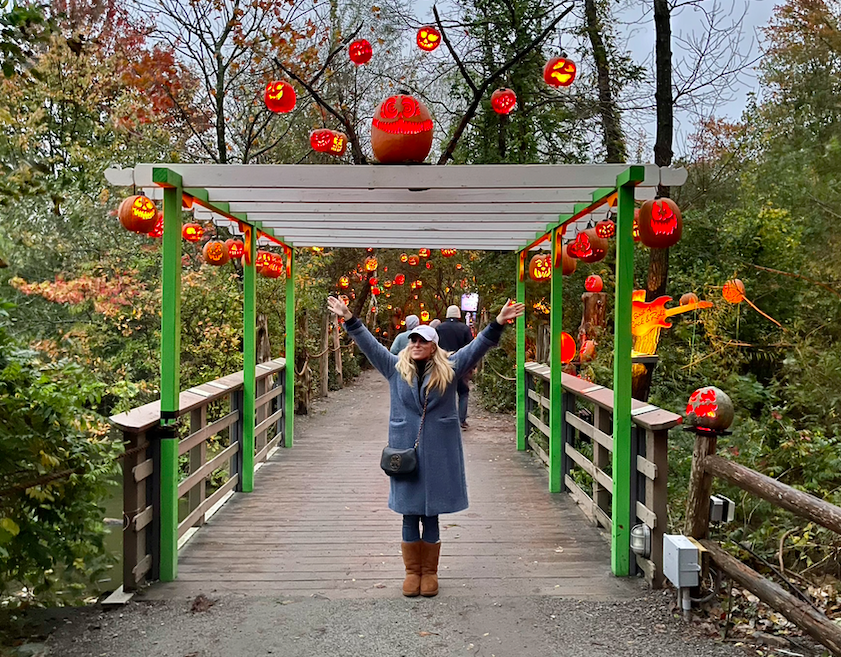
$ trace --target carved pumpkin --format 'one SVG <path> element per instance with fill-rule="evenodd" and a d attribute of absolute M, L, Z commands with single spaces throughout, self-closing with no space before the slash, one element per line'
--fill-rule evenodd
<path fill-rule="evenodd" d="M 372 150 L 380 163 L 423 162 L 429 153 L 433 139 L 433 124 L 428 110 L 423 103 L 410 96 L 397 94 L 386 99 L 376 111 L 372 120 L 371 139 Z"/>
<path fill-rule="evenodd" d="M 340 288 L 345 289 L 349 287 L 350 283 L 350 281 L 349 277 L 345 275 L 346 276 L 341 276 L 338 281 L 338 284 Z"/>
<path fill-rule="evenodd" d="M 585 283 L 585 288 L 587 292 L 596 293 L 601 292 L 603 288 L 603 281 L 599 275 L 591 275 L 586 278 Z"/>
<path fill-rule="evenodd" d="M 632 227 L 632 236 L 634 242 L 640 242 L 639 216 L 639 209 L 635 209 L 633 222 Z"/>
<path fill-rule="evenodd" d="M 379 288 L 375 286 L 371 288 L 371 294 L 374 296 L 379 296 L 381 292 Z"/>
<path fill-rule="evenodd" d="M 413 254 L 413 255 L 408 256 L 408 264 L 411 266 L 417 266 L 419 263 L 419 258 L 418 256 Z"/>
<path fill-rule="evenodd" d="M 256 254 L 255 265 L 257 272 L 260 273 L 272 263 L 272 256 L 271 252 L 266 251 L 262 250 L 258 250 Z"/>
<path fill-rule="evenodd" d="M 443 257 L 448 258 L 453 256 L 457 253 L 456 249 L 445 248 L 441 248 L 441 253 Z"/>
<path fill-rule="evenodd" d="M 552 263 L 551 254 L 537 254 L 530 259 L 529 270 L 529 277 L 536 282 L 543 282 L 551 279 L 552 271 Z"/>
<path fill-rule="evenodd" d="M 423 322 L 428 322 L 430 318 L 430 314 L 427 310 L 423 310 L 420 314 L 420 320 Z"/>
<path fill-rule="evenodd" d="M 427 261 L 425 264 L 426 268 L 430 271 L 433 267 L 433 265 L 432 261 Z"/>
<path fill-rule="evenodd" d="M 418 251 L 418 256 L 424 258 L 428 258 L 431 254 L 430 249 L 426 248 L 420 248 Z"/>
<path fill-rule="evenodd" d="M 429 26 L 424 26 L 419 29 L 417 33 L 417 44 L 420 49 L 429 52 L 434 50 L 441 44 L 441 34 L 435 27 Z"/>
<path fill-rule="evenodd" d="M 339 156 L 345 153 L 348 143 L 347 137 L 344 133 L 337 131 L 325 129 L 317 129 L 310 132 L 310 142 L 311 146 L 314 151 Z"/>
<path fill-rule="evenodd" d="M 230 259 L 229 250 L 224 242 L 217 240 L 210 240 L 204 246 L 202 252 L 203 258 L 205 263 L 215 266 L 222 266 L 228 263 Z"/>
<path fill-rule="evenodd" d="M 686 425 L 714 432 L 727 430 L 732 423 L 735 414 L 733 404 L 728 395 L 716 387 L 710 386 L 697 389 L 690 397 L 686 409 Z"/>
<path fill-rule="evenodd" d="M 722 289 L 723 298 L 729 303 L 734 304 L 738 304 L 745 300 L 746 296 L 745 291 L 745 287 L 743 283 L 740 279 L 732 279 L 725 283 Z"/>
<path fill-rule="evenodd" d="M 244 245 L 241 241 L 232 239 L 228 239 L 225 243 L 228 249 L 230 258 L 233 259 L 237 259 L 242 257 L 244 253 Z"/>
<path fill-rule="evenodd" d="M 392 281 L 384 281 L 383 286 L 386 290 L 390 289 L 391 288 L 393 284 Z"/>
<path fill-rule="evenodd" d="M 568 254 L 567 249 L 562 249 L 562 276 L 568 276 L 572 274 L 576 271 L 577 265 L 577 259 L 572 257 Z"/>
<path fill-rule="evenodd" d="M 576 344 L 572 336 L 565 332 L 562 332 L 560 337 L 561 349 L 561 362 L 565 364 L 573 360 L 576 354 L 577 349 Z"/>
<path fill-rule="evenodd" d="M 491 97 L 491 105 L 493 110 L 497 113 L 507 115 L 513 110 L 516 105 L 517 100 L 515 92 L 513 90 L 506 88 L 501 88 L 494 91 Z"/>
<path fill-rule="evenodd" d="M 400 286 L 402 286 L 405 282 L 405 275 L 401 274 L 398 274 L 394 279 L 394 284 Z"/>
<path fill-rule="evenodd" d="M 153 201 L 147 197 L 142 195 L 129 196 L 121 202 L 117 213 L 120 221 L 124 228 L 130 231 L 140 233 L 148 233 L 155 228 L 158 218 L 158 211 Z"/>
<path fill-rule="evenodd" d="M 603 239 L 608 239 L 614 237 L 616 233 L 616 226 L 614 222 L 610 220 L 604 220 L 597 223 L 595 227 L 596 234 Z"/>
<path fill-rule="evenodd" d="M 679 209 L 675 202 L 668 198 L 662 198 L 646 201 L 640 209 L 638 221 L 640 240 L 643 244 L 651 248 L 667 248 L 674 245 L 680 240 L 682 233 L 682 217 Z"/>
<path fill-rule="evenodd" d="M 351 43 L 348 48 L 348 54 L 351 61 L 357 65 L 363 65 L 370 61 L 372 57 L 372 45 L 365 39 L 361 39 Z"/>
<path fill-rule="evenodd" d="M 415 281 L 415 285 L 417 289 L 418 289 L 422 288 L 423 284 L 423 281 L 419 279 Z"/>
<path fill-rule="evenodd" d="M 148 236 L 154 238 L 160 238 L 163 236 L 164 226 L 163 213 L 158 211 L 157 219 L 155 224 L 153 228 L 148 232 Z"/>
<path fill-rule="evenodd" d="M 296 104 L 296 93 L 292 85 L 284 81 L 272 81 L 267 84 L 264 94 L 264 101 L 268 109 L 275 113 L 287 113 L 293 110 Z"/>
<path fill-rule="evenodd" d="M 567 253 L 571 256 L 588 263 L 596 262 L 601 260 L 605 257 L 608 245 L 606 240 L 597 236 L 594 229 L 588 229 L 579 233 L 574 241 L 567 246 Z"/>
<path fill-rule="evenodd" d="M 378 266 L 378 260 L 374 257 L 368 257 L 365 262 L 365 270 L 369 272 L 376 271 Z"/>
<path fill-rule="evenodd" d="M 572 84 L 576 75 L 576 66 L 573 61 L 564 57 L 556 57 L 549 60 L 544 67 L 543 72 L 543 79 L 549 85 L 555 87 L 566 87 Z"/>
<path fill-rule="evenodd" d="M 198 223 L 187 223 L 182 228 L 182 237 L 189 242 L 199 242 L 204 234 L 203 228 Z"/>

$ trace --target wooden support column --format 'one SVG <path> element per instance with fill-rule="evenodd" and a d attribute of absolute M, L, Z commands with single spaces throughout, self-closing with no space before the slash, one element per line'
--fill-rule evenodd
<path fill-rule="evenodd" d="M 527 393 L 525 371 L 525 332 L 526 326 L 525 315 L 516 318 L 516 389 L 517 419 L 516 439 L 517 450 L 524 451 L 527 446 L 528 422 L 526 405 Z M 525 304 L 525 259 L 528 251 L 524 250 L 518 254 L 518 263 L 516 283 L 516 302 Z"/>
<path fill-rule="evenodd" d="M 656 470 L 655 480 L 646 477 L 645 486 L 645 494 L 646 506 L 652 510 L 656 517 L 656 524 L 651 533 L 652 542 L 650 560 L 655 566 L 655 571 L 649 584 L 652 588 L 662 588 L 664 583 L 663 566 L 663 536 L 666 532 L 668 521 L 667 503 L 668 497 L 668 430 L 655 430 L 647 429 L 645 434 L 646 458 L 654 463 Z"/>
<path fill-rule="evenodd" d="M 324 312 L 322 315 L 320 348 L 323 353 L 319 360 L 319 382 L 320 388 L 319 393 L 320 397 L 325 398 L 328 396 L 329 384 L 329 346 L 330 320 L 330 316 L 334 313 Z"/>
<path fill-rule="evenodd" d="M 287 261 L 286 276 L 285 351 L 285 411 L 284 415 L 285 423 L 285 433 L 284 444 L 287 448 L 293 446 L 295 383 L 295 301 L 294 268 L 294 251 L 290 248 L 286 248 Z"/>
<path fill-rule="evenodd" d="M 256 244 L 258 237 L 257 230 L 249 225 L 244 225 L 245 241 L 245 263 L 243 270 L 243 391 L 241 458 L 240 483 L 238 487 L 242 492 L 253 492 L 255 443 L 256 410 L 255 405 L 256 391 Z"/>
<path fill-rule="evenodd" d="M 697 432 L 692 460 L 686 516 L 686 524 L 685 531 L 688 536 L 699 539 L 707 537 L 709 525 L 709 510 L 712 476 L 704 471 L 704 460 L 706 456 L 715 453 L 717 446 L 717 434 L 713 432 Z"/>
<path fill-rule="evenodd" d="M 562 244 L 561 239 L 564 227 L 552 230 L 552 258 L 553 266 L 551 279 L 550 340 L 550 404 L 549 425 L 550 429 L 549 444 L 549 491 L 555 493 L 560 492 L 562 488 L 564 441 L 562 432 L 564 407 L 563 406 L 562 369 L 560 338 L 562 331 L 563 285 L 562 266 Z"/>
<path fill-rule="evenodd" d="M 132 433 L 125 431 L 123 435 L 124 447 L 126 454 L 122 462 L 123 476 L 123 506 L 125 522 L 123 528 L 123 590 L 128 591 L 136 591 L 146 579 L 146 572 L 151 568 L 151 558 L 147 558 L 147 547 L 151 526 L 152 507 L 150 497 L 151 476 L 140 476 L 138 466 L 147 463 L 147 450 L 143 449 L 144 445 L 149 445 L 146 431 Z"/>
<path fill-rule="evenodd" d="M 203 440 L 189 451 L 189 474 L 196 472 L 206 463 L 207 441 Z M 202 480 L 188 492 L 188 514 L 193 512 L 206 498 L 206 480 Z M 203 405 L 190 412 L 190 434 L 195 433 L 206 426 L 207 406 Z M 197 518 L 194 526 L 202 526 L 205 522 L 205 515 L 203 514 Z"/>

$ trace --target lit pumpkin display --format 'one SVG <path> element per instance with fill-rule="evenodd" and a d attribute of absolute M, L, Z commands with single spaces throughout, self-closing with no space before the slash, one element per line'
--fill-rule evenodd
<path fill-rule="evenodd" d="M 392 281 L 384 281 L 383 286 L 386 290 L 390 289 L 391 288 L 393 284 Z"/>
<path fill-rule="evenodd" d="M 568 276 L 574 273 L 577 268 L 577 262 L 579 261 L 568 254 L 567 249 L 562 249 L 562 276 Z"/>
<path fill-rule="evenodd" d="M 632 236 L 634 242 L 640 242 L 639 216 L 639 209 L 636 209 L 634 215 L 632 227 Z"/>
<path fill-rule="evenodd" d="M 152 238 L 162 238 L 164 229 L 164 224 L 163 213 L 159 211 L 156 222 L 153 228 L 148 232 L 148 236 Z"/>
<path fill-rule="evenodd" d="M 662 198 L 646 201 L 640 209 L 638 221 L 640 241 L 646 246 L 653 248 L 667 248 L 677 243 L 682 235 L 682 215 L 677 205 L 671 198 Z"/>
<path fill-rule="evenodd" d="M 531 259 L 529 265 L 529 277 L 536 282 L 543 282 L 551 279 L 552 271 L 552 260 L 550 254 L 536 254 Z"/>
<path fill-rule="evenodd" d="M 400 286 L 402 286 L 405 282 L 405 275 L 401 274 L 398 274 L 394 279 L 394 284 Z"/>
<path fill-rule="evenodd" d="M 182 228 L 182 237 L 189 242 L 198 242 L 202 239 L 204 232 L 203 228 L 198 223 L 187 223 Z"/>
<path fill-rule="evenodd" d="M 230 258 L 235 259 L 241 258 L 244 254 L 245 249 L 243 241 L 232 239 L 228 239 L 225 243 L 228 249 Z"/>
<path fill-rule="evenodd" d="M 460 270 L 459 271 L 463 269 L 463 265 L 461 263 L 457 263 L 456 266 L 456 270 Z"/>
<path fill-rule="evenodd" d="M 679 306 L 686 306 L 692 304 L 696 304 L 700 301 L 696 294 L 689 292 L 681 296 L 679 300 Z"/>
<path fill-rule="evenodd" d="M 608 239 L 614 237 L 616 233 L 616 226 L 614 222 L 610 220 L 604 220 L 597 223 L 595 227 L 596 234 L 603 239 Z"/>
<path fill-rule="evenodd" d="M 130 231 L 140 233 L 148 233 L 155 228 L 158 218 L 158 211 L 153 201 L 147 197 L 142 195 L 129 196 L 121 202 L 117 212 L 119 220 L 123 227 Z"/>
<path fill-rule="evenodd" d="M 494 91 L 491 96 L 491 108 L 498 114 L 507 115 L 513 110 L 516 105 L 517 101 L 516 95 L 514 91 L 508 88 L 501 88 Z"/>
<path fill-rule="evenodd" d="M 425 264 L 426 268 L 429 270 L 433 269 L 433 264 L 431 261 L 427 261 Z"/>
<path fill-rule="evenodd" d="M 567 253 L 571 256 L 588 263 L 598 262 L 604 258 L 608 249 L 607 241 L 597 236 L 594 229 L 587 229 L 578 234 L 573 242 L 568 245 L 567 249 Z"/>
<path fill-rule="evenodd" d="M 348 141 L 347 136 L 342 132 L 326 129 L 315 129 L 310 134 L 310 143 L 313 150 L 317 152 L 326 153 L 331 155 L 340 156 L 346 152 Z"/>
<path fill-rule="evenodd" d="M 562 56 L 550 59 L 543 68 L 543 79 L 549 85 L 555 87 L 566 87 L 571 85 L 575 78 L 577 69 L 575 63 L 571 60 Z"/>
<path fill-rule="evenodd" d="M 732 401 L 726 393 L 716 387 L 708 386 L 699 389 L 693 392 L 688 401 L 685 420 L 687 425 L 712 432 L 719 432 L 726 431 L 732 423 L 735 413 Z"/>
<path fill-rule="evenodd" d="M 440 250 L 443 257 L 448 258 L 453 256 L 457 253 L 457 249 L 443 248 Z"/>
<path fill-rule="evenodd" d="M 262 274 L 262 270 L 269 266 L 272 262 L 272 255 L 269 251 L 258 250 L 256 254 L 255 265 L 257 272 Z"/>
<path fill-rule="evenodd" d="M 369 284 L 372 286 L 377 286 L 379 281 L 377 277 L 371 277 L 369 280 Z"/>
<path fill-rule="evenodd" d="M 561 362 L 565 364 L 571 362 L 575 357 L 577 349 L 576 344 L 572 336 L 565 332 L 562 332 L 560 337 L 561 349 Z"/>
<path fill-rule="evenodd" d="M 420 320 L 423 322 L 428 322 L 430 318 L 430 314 L 427 310 L 423 310 L 420 314 Z"/>
<path fill-rule="evenodd" d="M 422 288 L 423 284 L 423 281 L 421 280 L 416 280 L 415 283 L 414 282 L 416 288 L 418 289 Z"/>
<path fill-rule="evenodd" d="M 602 278 L 598 275 L 589 275 L 585 280 L 585 288 L 588 292 L 595 293 L 600 293 L 603 289 L 603 283 Z"/>
<path fill-rule="evenodd" d="M 424 26 L 419 29 L 417 33 L 417 44 L 420 49 L 427 52 L 430 52 L 436 49 L 441 43 L 441 33 L 435 27 L 429 26 Z"/>
<path fill-rule="evenodd" d="M 408 259 L 408 255 L 405 253 L 401 253 L 399 258 L 401 262 L 405 263 Z"/>
<path fill-rule="evenodd" d="M 418 253 L 419 257 L 426 258 L 430 257 L 431 254 L 430 249 L 426 248 L 422 248 L 417 251 L 419 252 Z"/>
<path fill-rule="evenodd" d="M 365 270 L 369 272 L 376 271 L 378 266 L 378 260 L 374 257 L 368 257 L 365 262 Z"/>
<path fill-rule="evenodd" d="M 287 113 L 293 110 L 296 104 L 296 93 L 293 86 L 285 81 L 272 81 L 267 84 L 264 94 L 264 101 L 267 108 L 274 113 Z"/>
<path fill-rule="evenodd" d="M 341 276 L 338 281 L 338 284 L 340 288 L 345 289 L 349 287 L 350 283 L 350 281 L 349 277 L 345 275 L 346 276 Z"/>
<path fill-rule="evenodd" d="M 228 263 L 230 259 L 229 250 L 224 242 L 217 240 L 210 240 L 204 246 L 202 252 L 204 262 L 213 266 L 222 266 Z"/>
<path fill-rule="evenodd" d="M 379 296 L 381 292 L 379 288 L 375 286 L 374 285 L 371 289 L 371 294 L 374 296 Z"/>
<path fill-rule="evenodd" d="M 387 98 L 376 111 L 372 119 L 371 144 L 375 156 L 380 163 L 423 162 L 429 154 L 433 139 L 433 123 L 429 112 L 425 105 L 413 97 L 401 94 Z"/>
<path fill-rule="evenodd" d="M 348 48 L 348 55 L 350 60 L 357 65 L 363 65 L 369 62 L 372 57 L 372 47 L 369 41 L 365 39 L 360 39 L 351 43 Z"/>
<path fill-rule="evenodd" d="M 408 264 L 411 266 L 417 266 L 419 263 L 419 258 L 418 256 L 413 254 L 408 257 Z"/>
<path fill-rule="evenodd" d="M 743 282 L 739 279 L 732 279 L 725 283 L 722 289 L 722 296 L 729 304 L 738 304 L 746 299 L 746 291 Z"/>

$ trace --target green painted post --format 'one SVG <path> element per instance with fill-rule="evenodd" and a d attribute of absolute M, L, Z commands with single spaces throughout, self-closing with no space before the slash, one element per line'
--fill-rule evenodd
<path fill-rule="evenodd" d="M 162 581 L 173 581 L 177 578 L 178 506 L 178 449 L 177 414 L 179 410 L 180 382 L 181 285 L 182 253 L 181 217 L 182 197 L 180 176 L 170 180 L 174 174 L 165 169 L 153 171 L 153 180 L 157 181 L 160 176 L 154 174 L 168 175 L 166 182 L 177 185 L 164 188 L 163 212 L 164 220 L 162 278 L 161 369 L 161 397 L 160 404 L 162 429 L 160 443 L 160 548 L 159 576 Z"/>
<path fill-rule="evenodd" d="M 526 402 L 527 392 L 525 386 L 525 350 L 526 346 L 525 333 L 526 323 L 524 315 L 516 319 L 516 386 L 517 422 L 517 450 L 522 451 L 526 450 L 527 432 Z M 517 303 L 525 303 L 525 259 L 528 252 L 524 250 L 518 254 L 517 261 L 516 299 Z"/>
<path fill-rule="evenodd" d="M 287 251 L 286 303 L 285 326 L 286 330 L 285 343 L 285 437 L 284 443 L 286 447 L 293 447 L 294 415 L 295 353 L 295 319 L 294 250 L 290 248 Z"/>
<path fill-rule="evenodd" d="M 556 493 L 562 491 L 562 454 L 563 447 L 562 424 L 563 419 L 562 388 L 562 368 L 560 342 L 562 327 L 563 282 L 562 269 L 561 238 L 564 228 L 555 228 L 552 232 L 552 257 L 553 267 L 551 279 L 550 340 L 550 401 L 549 426 L 550 430 L 549 445 L 549 492 Z"/>
<path fill-rule="evenodd" d="M 239 490 L 252 493 L 254 484 L 255 431 L 256 361 L 256 253 L 257 231 L 247 224 L 244 228 L 245 233 L 246 263 L 243 269 L 243 387 L 243 424 L 240 481 Z"/>
<path fill-rule="evenodd" d="M 616 282 L 614 344 L 614 377 L 613 436 L 614 442 L 612 472 L 613 479 L 611 561 L 612 571 L 615 576 L 626 576 L 630 574 L 630 529 L 631 511 L 630 507 L 632 476 L 631 461 L 631 356 L 632 342 L 631 325 L 634 245 L 632 233 L 634 209 L 634 186 L 644 178 L 644 168 L 633 166 L 617 178 L 618 195 L 616 249 Z"/>

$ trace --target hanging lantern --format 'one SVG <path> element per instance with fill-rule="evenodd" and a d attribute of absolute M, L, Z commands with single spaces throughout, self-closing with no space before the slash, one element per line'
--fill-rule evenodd
<path fill-rule="evenodd" d="M 563 56 L 550 59 L 543 68 L 543 79 L 549 85 L 555 87 L 566 87 L 572 84 L 576 75 L 576 66 L 573 61 Z"/>
<path fill-rule="evenodd" d="M 685 422 L 689 426 L 713 432 L 722 432 L 727 430 L 732 423 L 735 414 L 733 404 L 728 395 L 716 387 L 708 386 L 694 391 L 690 397 L 687 405 Z"/>
<path fill-rule="evenodd" d="M 233 259 L 237 259 L 242 257 L 244 253 L 244 246 L 243 242 L 238 240 L 232 239 L 228 239 L 225 243 L 228 249 L 230 258 Z"/>
<path fill-rule="evenodd" d="M 157 219 L 155 224 L 153 228 L 148 232 L 148 236 L 152 238 L 160 238 L 163 236 L 164 226 L 163 213 L 158 211 Z"/>
<path fill-rule="evenodd" d="M 574 273 L 577 268 L 577 264 L 578 260 L 569 255 L 567 248 L 561 249 L 562 255 L 562 276 L 568 276 Z"/>
<path fill-rule="evenodd" d="M 293 110 L 296 104 L 296 93 L 292 85 L 284 81 L 272 81 L 267 84 L 264 94 L 264 101 L 267 108 L 274 113 L 287 113 Z"/>
<path fill-rule="evenodd" d="M 182 228 L 182 237 L 189 242 L 199 242 L 202 238 L 204 231 L 200 224 L 194 223 L 187 223 Z"/>
<path fill-rule="evenodd" d="M 155 228 L 158 218 L 158 211 L 153 201 L 144 195 L 136 195 L 128 197 L 122 201 L 117 211 L 118 217 L 123 227 L 130 231 L 140 233 L 148 233 Z"/>
<path fill-rule="evenodd" d="M 229 250 L 224 242 L 217 240 L 210 240 L 204 246 L 202 252 L 204 262 L 213 266 L 222 266 L 228 263 L 230 259 Z"/>
<path fill-rule="evenodd" d="M 552 271 L 552 263 L 551 254 L 536 254 L 531 258 L 529 266 L 529 277 L 536 282 L 543 282 L 551 279 Z"/>
<path fill-rule="evenodd" d="M 517 100 L 515 92 L 508 88 L 501 88 L 494 91 L 491 97 L 491 105 L 493 110 L 498 114 L 507 115 L 513 110 L 516 105 Z"/>
<path fill-rule="evenodd" d="M 745 300 L 746 296 L 746 291 L 743 282 L 739 279 L 732 279 L 725 283 L 722 289 L 722 296 L 729 304 L 738 304 Z"/>
<path fill-rule="evenodd" d="M 399 260 L 404 263 L 408 261 L 408 255 L 405 253 L 401 253 Z"/>
<path fill-rule="evenodd" d="M 369 272 L 377 271 L 376 270 L 378 266 L 378 260 L 374 257 L 368 257 L 365 262 L 365 270 Z"/>
<path fill-rule="evenodd" d="M 593 229 L 587 229 L 578 234 L 575 240 L 567 246 L 567 253 L 573 257 L 589 263 L 600 261 L 605 257 L 607 249 L 607 241 L 597 236 Z"/>
<path fill-rule="evenodd" d="M 448 258 L 453 256 L 457 253 L 457 249 L 443 248 L 440 250 L 443 257 Z"/>
<path fill-rule="evenodd" d="M 428 322 L 430 318 L 430 314 L 427 310 L 423 310 L 420 314 L 420 320 L 423 322 Z"/>
<path fill-rule="evenodd" d="M 603 287 L 603 281 L 599 275 L 589 275 L 585 280 L 585 289 L 589 292 L 594 293 L 598 293 L 602 291 Z"/>
<path fill-rule="evenodd" d="M 326 129 L 317 129 L 310 132 L 310 142 L 311 146 L 314 151 L 339 156 L 343 155 L 347 149 L 348 141 L 347 136 L 342 132 Z"/>
<path fill-rule="evenodd" d="M 597 223 L 595 227 L 596 234 L 603 239 L 608 239 L 614 237 L 616 233 L 616 226 L 614 222 L 610 220 L 604 220 Z"/>
<path fill-rule="evenodd" d="M 415 98 L 407 95 L 396 95 L 386 99 L 376 111 L 372 120 L 371 139 L 371 147 L 379 163 L 423 162 L 429 154 L 433 138 L 433 123 L 427 107 Z"/>
<path fill-rule="evenodd" d="M 574 340 L 567 332 L 561 332 L 561 362 L 565 364 L 571 362 L 576 354 L 577 348 Z"/>
<path fill-rule="evenodd" d="M 430 249 L 426 248 L 422 248 L 418 250 L 418 256 L 424 258 L 426 258 L 430 257 L 431 253 Z"/>
<path fill-rule="evenodd" d="M 402 286 L 405 282 L 405 275 L 401 274 L 398 274 L 394 279 L 394 284 L 400 286 Z"/>
<path fill-rule="evenodd" d="M 372 47 L 369 41 L 365 39 L 361 39 L 351 43 L 348 48 L 349 59 L 356 65 L 363 65 L 369 62 L 372 57 Z"/>
<path fill-rule="evenodd" d="M 419 263 L 419 258 L 418 256 L 413 254 L 408 257 L 408 264 L 411 266 L 417 266 Z"/>
<path fill-rule="evenodd" d="M 427 52 L 430 52 L 434 50 L 440 45 L 441 39 L 441 33 L 435 27 L 429 26 L 424 26 L 419 29 L 417 33 L 417 44 L 420 49 Z"/>
<path fill-rule="evenodd" d="M 646 201 L 640 209 L 638 221 L 640 240 L 643 244 L 651 248 L 667 248 L 674 245 L 680 240 L 682 233 L 682 216 L 677 204 L 669 197 Z"/>
<path fill-rule="evenodd" d="M 350 284 L 350 280 L 348 276 L 344 275 L 339 278 L 338 283 L 339 287 L 343 289 L 344 289 L 348 288 Z"/>

